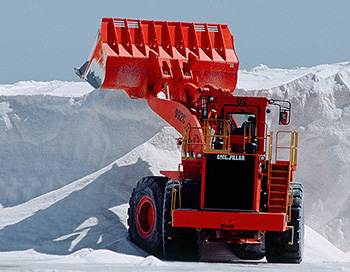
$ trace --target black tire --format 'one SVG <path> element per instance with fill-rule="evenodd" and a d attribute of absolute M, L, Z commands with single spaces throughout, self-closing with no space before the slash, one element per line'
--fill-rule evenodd
<path fill-rule="evenodd" d="M 291 230 L 283 232 L 266 232 L 266 258 L 268 262 L 275 263 L 299 263 L 302 261 L 304 248 L 304 206 L 303 201 L 304 193 L 302 184 L 293 182 L 289 185 L 293 190 L 293 203 L 291 209 L 291 220 L 289 225 L 294 227 L 294 233 L 293 244 L 289 245 L 288 243 L 291 239 Z"/>
<path fill-rule="evenodd" d="M 263 238 L 263 242 L 260 244 L 230 244 L 229 242 L 228 246 L 237 257 L 243 260 L 260 260 L 264 258 L 265 256 L 265 249 L 264 236 Z"/>
<path fill-rule="evenodd" d="M 173 186 L 173 182 L 171 179 L 166 185 L 165 189 L 163 211 L 163 249 L 164 257 L 169 260 L 196 261 L 200 259 L 202 251 L 202 238 L 201 231 L 197 231 L 197 229 L 191 228 L 187 228 L 171 227 L 171 198 Z M 190 180 L 180 180 L 181 184 L 181 208 L 191 208 L 196 209 L 200 207 L 200 187 L 199 182 Z M 179 184 L 175 182 L 174 187 L 178 192 Z M 179 207 L 178 197 L 176 199 L 176 207 Z"/>
<path fill-rule="evenodd" d="M 163 177 L 145 177 L 138 182 L 134 189 L 130 198 L 128 213 L 129 236 L 131 241 L 138 246 L 149 253 L 162 258 L 162 225 L 163 203 L 164 187 L 169 178 Z"/>

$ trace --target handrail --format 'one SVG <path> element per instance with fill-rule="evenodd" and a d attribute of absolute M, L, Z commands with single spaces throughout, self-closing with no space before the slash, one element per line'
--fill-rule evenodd
<path fill-rule="evenodd" d="M 204 123 L 204 130 L 205 142 L 206 144 L 204 149 L 204 153 L 209 153 L 213 152 L 218 153 L 229 153 L 230 149 L 230 135 L 231 135 L 229 127 L 229 121 L 227 120 L 215 119 L 206 119 Z M 222 149 L 220 150 L 215 149 L 211 147 L 213 144 L 213 139 L 218 138 L 221 137 L 224 144 Z M 219 123 L 223 125 L 221 134 L 212 134 L 212 130 L 213 126 L 209 124 L 213 122 L 214 122 L 218 123 L 215 125 L 219 126 Z"/>
<path fill-rule="evenodd" d="M 296 166 L 297 164 L 297 159 L 298 139 L 298 132 L 296 131 L 278 131 L 276 135 L 276 139 L 275 156 L 275 160 L 278 161 L 278 150 L 282 150 L 282 149 L 286 150 L 290 149 L 289 158 L 290 163 L 292 166 Z M 284 133 L 285 134 L 290 134 L 290 138 L 291 138 L 289 146 L 279 146 L 279 136 Z"/>
<path fill-rule="evenodd" d="M 271 183 L 271 171 L 272 157 L 273 141 L 273 131 L 270 131 L 270 134 L 268 136 L 270 138 L 269 145 L 269 151 L 267 163 L 268 170 L 267 183 L 267 187 L 268 189 Z M 267 141 L 267 136 L 266 138 Z"/>
<path fill-rule="evenodd" d="M 194 127 L 188 126 L 183 127 L 182 140 L 182 159 L 189 160 L 196 160 L 196 154 L 192 151 L 196 148 L 193 146 L 202 146 L 201 150 L 205 153 L 212 153 L 227 154 L 231 152 L 231 136 L 232 136 L 230 127 L 229 120 L 219 119 L 207 119 L 203 121 L 203 126 L 198 127 Z M 253 136 L 252 134 L 252 130 L 248 130 L 244 129 L 244 135 L 237 135 L 242 137 L 243 154 L 246 154 L 245 146 Z M 193 130 L 202 130 L 203 134 L 202 133 L 203 137 L 202 141 L 195 142 L 191 139 L 191 135 Z M 261 155 L 266 155 L 266 150 L 267 140 L 269 136 L 265 130 L 264 136 L 256 136 L 255 138 L 260 141 L 261 140 L 266 140 L 265 147 Z M 214 149 L 214 141 L 219 138 L 223 143 L 222 148 L 218 149 Z M 216 133 L 218 134 L 213 134 L 213 131 L 221 131 Z M 272 155 L 272 150 L 270 150 L 269 154 Z M 219 125 L 222 128 L 218 128 Z M 270 142 L 270 146 L 272 145 Z"/>
<path fill-rule="evenodd" d="M 228 154 L 230 150 L 230 131 L 226 128 L 228 128 L 228 121 L 226 120 L 212 119 L 208 119 L 204 121 L 204 126 L 198 127 L 191 127 L 187 126 L 183 127 L 182 140 L 183 138 L 182 147 L 182 159 L 192 160 L 197 158 L 195 156 L 192 152 L 191 146 L 203 146 L 203 153 L 215 153 Z M 203 131 L 203 142 L 192 142 L 191 137 L 191 130 L 199 129 Z M 213 125 L 210 124 L 215 122 L 223 124 L 222 133 L 220 134 L 212 134 Z M 224 144 L 222 149 L 216 149 L 212 148 L 213 143 L 213 139 L 221 137 Z"/>

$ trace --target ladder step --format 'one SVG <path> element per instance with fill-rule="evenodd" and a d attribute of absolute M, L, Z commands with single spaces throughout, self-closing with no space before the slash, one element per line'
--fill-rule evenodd
<path fill-rule="evenodd" d="M 272 171 L 271 169 L 271 173 L 278 174 L 288 174 L 288 171 L 273 170 Z"/>
<path fill-rule="evenodd" d="M 268 212 L 275 213 L 286 213 L 286 211 L 281 209 L 268 209 Z"/>
<path fill-rule="evenodd" d="M 289 172 L 288 169 L 271 169 L 271 172 L 275 172 L 288 173 Z"/>
<path fill-rule="evenodd" d="M 284 178 L 288 178 L 288 172 L 271 172 L 271 177 L 277 177 Z"/>
<path fill-rule="evenodd" d="M 269 206 L 273 206 L 286 207 L 286 200 L 284 199 L 270 199 L 269 202 Z"/>
<path fill-rule="evenodd" d="M 277 183 L 272 183 L 271 181 L 270 187 L 271 189 L 269 190 L 274 190 L 272 189 L 277 187 L 280 189 L 275 191 L 280 191 L 281 188 L 279 187 L 284 187 L 281 189 L 286 190 L 288 186 L 288 184 L 286 183 L 279 183 L 281 182 Z"/>
<path fill-rule="evenodd" d="M 275 183 L 271 183 L 270 186 L 273 187 L 282 187 L 286 189 L 287 188 L 287 184 Z"/>
<path fill-rule="evenodd" d="M 287 194 L 287 186 L 283 185 L 271 185 L 270 188 L 270 192 L 278 192 L 282 193 Z"/>
<path fill-rule="evenodd" d="M 268 212 L 281 213 L 286 213 L 286 207 L 277 206 L 271 205 L 269 205 L 268 208 Z"/>
<path fill-rule="evenodd" d="M 287 192 L 273 191 L 274 192 L 270 192 L 270 199 L 282 199 L 286 200 L 287 198 Z"/>
<path fill-rule="evenodd" d="M 282 201 L 286 201 L 286 198 L 280 198 L 282 197 L 279 198 L 273 197 L 268 198 L 271 200 Z"/>
<path fill-rule="evenodd" d="M 279 164 L 271 164 L 272 170 L 273 168 L 277 169 L 284 170 L 289 168 L 289 164 L 283 164 L 285 165 Z"/>
<path fill-rule="evenodd" d="M 285 177 L 278 177 L 272 176 L 271 179 L 278 180 L 276 179 L 281 180 L 287 180 L 287 178 Z"/>

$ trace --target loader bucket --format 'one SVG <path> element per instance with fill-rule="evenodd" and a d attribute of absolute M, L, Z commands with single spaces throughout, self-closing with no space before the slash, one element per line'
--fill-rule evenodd
<path fill-rule="evenodd" d="M 94 88 L 117 89 L 124 89 L 131 98 L 139 98 L 144 96 L 147 90 L 152 90 L 152 94 L 156 95 L 167 86 L 172 90 L 186 83 L 192 83 L 199 87 L 211 84 L 219 88 L 234 90 L 237 82 L 238 61 L 233 44 L 233 37 L 230 32 L 227 25 L 215 24 L 205 24 L 124 19 L 108 18 L 103 18 L 101 27 L 86 62 L 79 68 L 74 69 L 78 75 L 89 82 Z"/>
<path fill-rule="evenodd" d="M 101 38 L 100 31 L 98 31 L 93 45 L 91 49 L 88 57 L 85 63 L 79 68 L 75 68 L 75 72 L 80 78 L 84 79 L 95 88 L 100 88 L 104 82 L 105 74 L 105 65 L 106 55 L 103 46 Z"/>

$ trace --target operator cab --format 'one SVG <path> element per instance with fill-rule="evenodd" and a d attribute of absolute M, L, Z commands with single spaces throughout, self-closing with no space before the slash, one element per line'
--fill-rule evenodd
<path fill-rule="evenodd" d="M 222 117 L 229 122 L 229 131 L 231 148 L 230 152 L 235 153 L 242 153 L 251 154 L 264 153 L 265 148 L 266 128 L 266 110 L 268 103 L 268 99 L 264 98 L 250 97 L 225 97 L 224 99 L 218 98 L 218 112 L 220 112 Z"/>
<path fill-rule="evenodd" d="M 251 114 L 247 113 L 248 114 L 236 113 L 231 113 L 231 112 L 226 114 L 226 118 L 229 122 L 230 128 L 230 134 L 233 135 L 240 135 L 255 136 L 256 134 L 256 118 L 255 114 Z"/>

